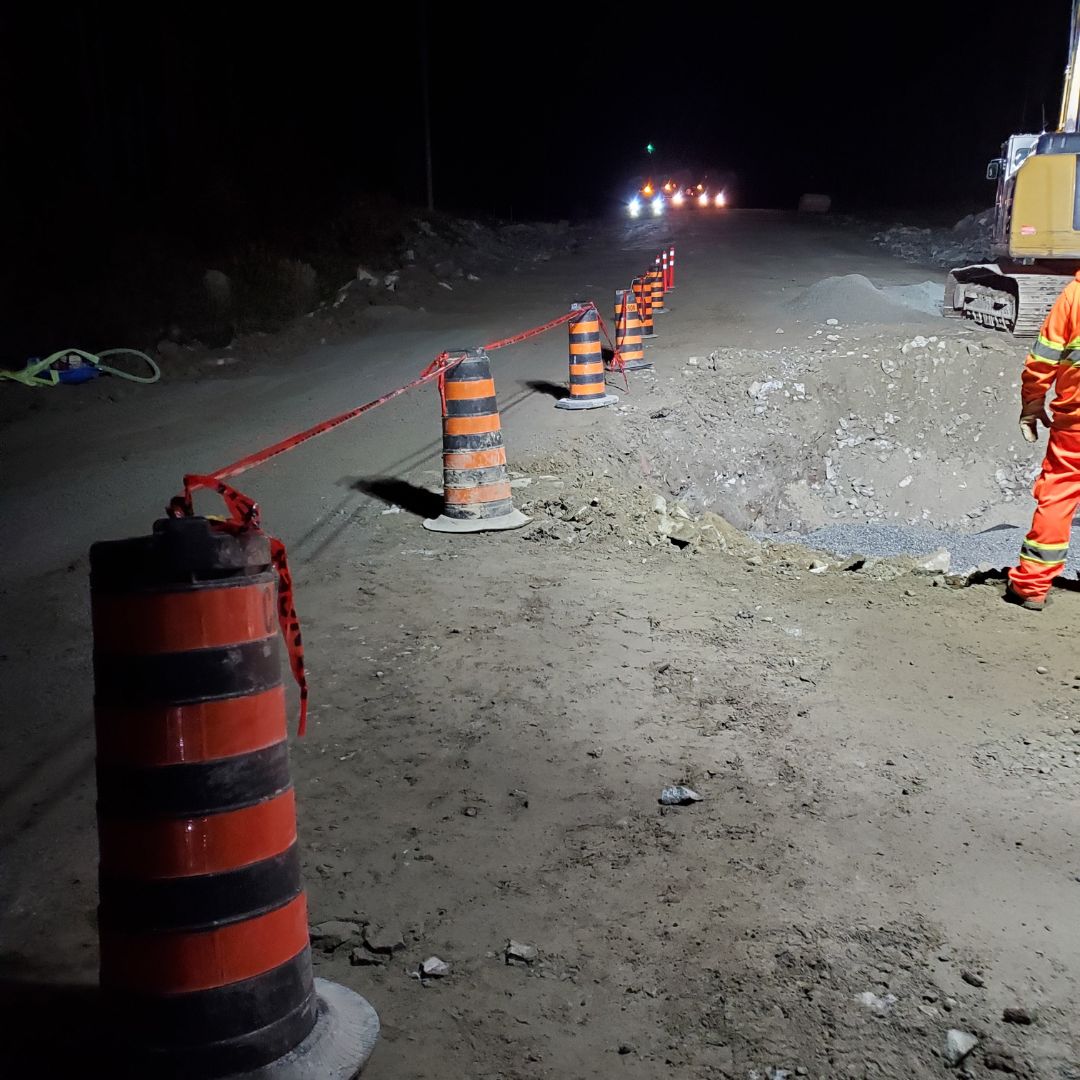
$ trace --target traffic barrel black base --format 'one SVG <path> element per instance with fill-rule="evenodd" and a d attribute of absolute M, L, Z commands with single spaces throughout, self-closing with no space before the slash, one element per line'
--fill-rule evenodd
<path fill-rule="evenodd" d="M 275 1062 L 256 1070 L 232 1075 L 228 1080 L 352 1080 L 359 1075 L 374 1050 L 380 1029 L 378 1017 L 374 1009 L 363 997 L 346 987 L 317 977 L 314 981 L 318 1010 L 315 1025 L 309 1035 L 297 1046 Z"/>

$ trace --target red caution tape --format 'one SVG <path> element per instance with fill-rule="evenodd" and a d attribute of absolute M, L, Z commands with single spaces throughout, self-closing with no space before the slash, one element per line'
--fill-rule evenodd
<path fill-rule="evenodd" d="M 490 352 L 514 344 L 522 342 L 568 322 L 580 314 L 580 311 L 572 311 L 549 322 L 533 328 L 516 335 L 495 341 L 483 346 L 484 351 Z"/>
<path fill-rule="evenodd" d="M 374 400 L 289 437 L 217 470 L 209 475 L 216 479 L 224 479 L 234 477 L 261 463 L 288 451 L 357 417 L 436 377 L 441 371 L 459 361 L 450 361 L 448 353 L 442 353 L 432 361 L 420 376 L 409 383 Z"/>
<path fill-rule="evenodd" d="M 203 489 L 212 490 L 222 497 L 230 514 L 229 519 L 211 519 L 212 526 L 235 534 L 246 531 L 262 533 L 259 507 L 254 500 L 223 482 L 334 429 L 436 378 L 445 415 L 445 374 L 464 358 L 444 352 L 436 357 L 416 379 L 378 398 L 300 432 L 205 475 L 185 474 L 183 493 L 172 499 L 166 512 L 172 517 L 193 516 L 193 492 Z M 284 544 L 277 538 L 268 536 L 272 562 L 278 577 L 279 622 L 289 655 L 291 669 L 300 693 L 299 735 L 306 733 L 308 696 L 302 637 L 293 598 L 293 583 Z M 530 339 L 567 322 L 579 315 L 579 309 L 519 334 L 489 343 L 482 348 L 489 352 Z M 590 303 L 614 352 L 613 365 L 625 375 L 624 366 L 595 304 Z"/>
<path fill-rule="evenodd" d="M 308 689 L 304 661 L 304 652 L 299 620 L 295 607 L 292 576 L 288 565 L 285 545 L 276 537 L 268 536 L 271 560 L 278 578 L 278 619 L 289 657 L 291 670 L 299 689 L 300 707 L 298 734 L 305 735 L 307 723 Z M 175 497 L 168 507 L 168 514 L 174 517 L 191 516 L 193 512 L 193 492 L 202 489 L 211 489 L 221 496 L 230 515 L 228 519 L 210 519 L 213 528 L 233 534 L 252 532 L 262 534 L 258 504 L 252 499 L 213 476 L 185 475 L 183 494 Z"/>
<path fill-rule="evenodd" d="M 594 302 L 592 306 L 595 311 L 603 333 L 612 349 L 612 357 L 609 370 L 615 370 L 622 374 L 626 392 L 629 392 L 629 385 L 624 362 L 616 344 L 612 340 L 602 316 Z M 624 302 L 620 311 L 621 327 L 624 335 L 628 316 L 627 306 Z"/>

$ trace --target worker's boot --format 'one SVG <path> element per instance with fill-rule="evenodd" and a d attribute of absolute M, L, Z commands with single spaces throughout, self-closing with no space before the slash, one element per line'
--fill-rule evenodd
<path fill-rule="evenodd" d="M 1037 599 L 1023 596 L 1023 595 L 1014 591 L 1010 584 L 1006 589 L 1004 596 L 1004 600 L 1008 603 L 1020 606 L 1028 610 L 1037 611 L 1043 611 L 1046 606 L 1046 599 Z"/>

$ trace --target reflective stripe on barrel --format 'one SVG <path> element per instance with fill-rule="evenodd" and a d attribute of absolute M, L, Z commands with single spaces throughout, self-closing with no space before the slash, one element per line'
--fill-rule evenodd
<path fill-rule="evenodd" d="M 606 397 L 605 374 L 600 332 L 599 314 L 591 304 L 573 303 L 570 310 L 577 313 L 569 322 L 569 388 L 571 400 L 589 400 Z"/>
<path fill-rule="evenodd" d="M 498 517 L 512 512 L 513 505 L 490 359 L 483 350 L 469 350 L 463 359 L 445 374 L 443 388 L 444 411 L 443 420 L 444 513 L 448 518 L 469 519 Z"/>
<path fill-rule="evenodd" d="M 616 290 L 615 324 L 616 328 L 616 347 L 624 363 L 644 359 L 644 349 L 642 341 L 642 330 L 640 318 L 632 289 Z"/>
<path fill-rule="evenodd" d="M 159 521 L 153 537 L 97 544 L 91 549 L 99 847 L 101 985 L 111 1006 L 122 1015 L 134 1057 L 178 1069 L 185 1075 L 215 1075 L 261 1067 L 304 1040 L 315 1022 L 316 1008 L 286 734 L 286 717 L 276 622 L 277 587 L 265 536 L 216 533 L 204 518 Z"/>

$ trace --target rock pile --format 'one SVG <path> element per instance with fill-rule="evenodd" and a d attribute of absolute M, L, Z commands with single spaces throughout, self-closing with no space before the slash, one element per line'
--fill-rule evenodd
<path fill-rule="evenodd" d="M 968 215 L 960 220 L 950 229 L 928 228 L 894 225 L 881 230 L 873 236 L 873 240 L 895 255 L 908 261 L 932 264 L 948 268 L 990 260 L 994 209 L 990 208 L 977 214 Z"/>

